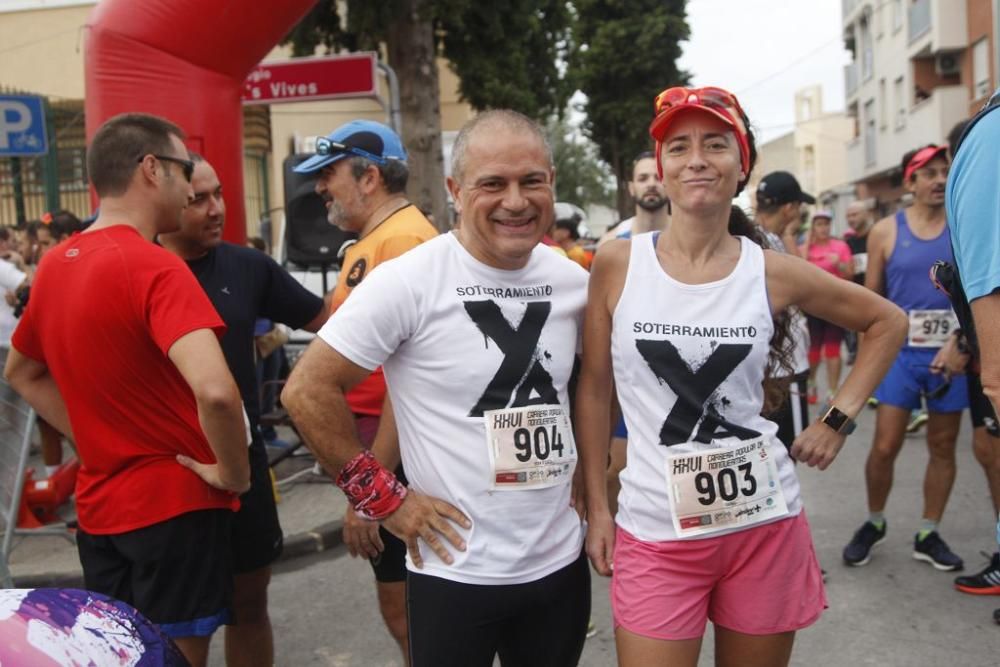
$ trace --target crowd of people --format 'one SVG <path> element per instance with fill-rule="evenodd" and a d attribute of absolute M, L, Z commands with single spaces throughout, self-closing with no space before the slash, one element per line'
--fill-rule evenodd
<path fill-rule="evenodd" d="M 261 427 L 261 338 L 280 325 L 318 333 L 288 377 L 280 398 L 306 444 L 349 501 L 342 534 L 350 554 L 370 558 L 379 610 L 406 663 L 419 667 L 570 666 L 578 663 L 590 625 L 591 570 L 609 581 L 619 665 L 697 665 L 708 620 L 714 624 L 717 664 L 788 665 L 796 632 L 816 622 L 828 604 L 795 464 L 825 469 L 833 463 L 866 403 L 877 403 L 875 434 L 865 469 L 868 516 L 842 552 L 847 565 L 864 566 L 888 531 L 885 511 L 896 459 L 914 411 L 926 408 L 928 461 L 912 556 L 948 572 L 964 565 L 937 532 L 955 476 L 955 451 L 962 411 L 972 405 L 977 457 L 986 471 L 996 513 L 1000 490 L 997 422 L 991 404 L 1000 393 L 996 327 L 963 321 L 958 283 L 929 279 L 932 266 L 957 262 L 976 322 L 1000 322 L 993 262 L 982 261 L 985 198 L 975 194 L 996 184 L 970 167 L 1000 131 L 1000 115 L 986 115 L 950 147 L 929 145 L 905 154 L 900 171 L 912 204 L 877 222 L 863 201 L 848 206 L 846 238 L 836 237 L 834 219 L 787 171 L 752 178 L 758 155 L 752 123 L 734 95 L 721 88 L 670 87 L 656 97 L 650 128 L 651 150 L 636 156 L 628 185 L 636 213 L 589 247 L 580 244 L 580 218 L 556 216 L 552 152 L 539 124 L 511 109 L 479 113 L 456 137 L 447 184 L 459 221 L 442 235 L 406 197 L 407 151 L 396 132 L 374 121 L 354 120 L 326 134 L 296 172 L 314 175 L 331 223 L 356 235 L 330 295 L 313 295 L 260 250 L 224 242 L 224 185 L 206 158 L 187 150 L 182 129 L 155 115 L 122 114 L 101 125 L 88 150 L 88 172 L 100 201 L 99 214 L 84 231 L 60 215 L 1 238 L 8 306 L 22 304 L 4 374 L 56 435 L 73 441 L 82 463 L 77 486 L 78 547 L 87 589 L 134 606 L 196 666 L 206 664 L 211 635 L 224 626 L 227 665 L 272 665 L 276 659 L 266 591 L 283 543 Z M 1000 555 L 984 571 L 955 581 L 963 592 L 1000 594 Z M 753 218 L 732 200 L 755 181 Z M 826 364 L 825 390 L 821 401 L 817 369 Z M 948 180 L 952 154 L 962 177 Z"/>

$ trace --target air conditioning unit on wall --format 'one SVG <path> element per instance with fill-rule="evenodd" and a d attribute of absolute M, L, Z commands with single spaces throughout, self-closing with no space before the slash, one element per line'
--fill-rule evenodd
<path fill-rule="evenodd" d="M 960 53 L 944 53 L 936 56 L 935 61 L 935 67 L 936 73 L 940 76 L 950 76 L 960 74 L 961 66 Z"/>

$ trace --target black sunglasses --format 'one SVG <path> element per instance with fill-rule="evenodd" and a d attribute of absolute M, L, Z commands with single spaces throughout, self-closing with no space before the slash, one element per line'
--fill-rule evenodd
<path fill-rule="evenodd" d="M 952 379 L 950 375 L 947 371 L 942 369 L 940 375 L 943 378 L 941 384 L 929 391 L 921 391 L 925 398 L 933 400 L 939 399 L 945 396 L 949 391 L 952 385 Z M 910 364 L 909 366 L 914 369 L 919 368 L 934 369 L 935 367 L 928 364 Z"/>
<path fill-rule="evenodd" d="M 182 169 L 182 172 L 187 182 L 191 182 L 195 165 L 193 161 L 175 157 L 156 154 L 150 154 L 155 158 L 161 161 L 170 162 L 180 165 Z M 137 162 L 141 163 L 143 161 L 145 156 L 138 158 Z"/>
<path fill-rule="evenodd" d="M 387 161 L 386 157 L 379 156 L 357 147 L 347 145 L 340 142 L 334 141 L 326 137 L 321 137 L 316 139 L 316 154 L 322 156 L 326 156 L 338 153 L 348 153 L 371 160 L 381 165 L 385 165 Z"/>

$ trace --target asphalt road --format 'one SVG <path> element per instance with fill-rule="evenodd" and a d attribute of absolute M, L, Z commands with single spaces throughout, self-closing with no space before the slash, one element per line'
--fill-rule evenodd
<path fill-rule="evenodd" d="M 803 493 L 821 563 L 828 573 L 827 590 L 830 606 L 818 623 L 798 634 L 791 664 L 854 667 L 861 665 L 932 667 L 983 667 L 1000 665 L 1000 627 L 992 622 L 992 611 L 1000 606 L 1000 597 L 963 595 L 952 588 L 953 573 L 943 573 L 912 559 L 912 539 L 920 521 L 922 476 L 927 457 L 922 434 L 909 437 L 897 463 L 896 482 L 887 511 L 889 534 L 867 567 L 849 568 L 842 564 L 840 550 L 866 515 L 862 469 L 874 426 L 874 411 L 866 411 L 837 461 L 826 473 L 799 467 Z M 342 548 L 280 565 L 271 587 L 271 611 L 276 631 L 277 664 L 283 666 L 378 667 L 401 666 L 401 659 L 378 614 L 371 574 L 367 563 L 350 558 Z M 984 554 L 996 548 L 986 481 L 971 452 L 971 432 L 966 418 L 958 447 L 958 477 L 940 533 L 966 561 L 966 571 L 978 571 L 987 563 Z M 599 633 L 587 642 L 581 665 L 587 667 L 615 665 L 613 633 L 605 579 L 593 578 L 593 617 Z M 709 629 L 700 665 L 713 665 L 711 633 Z M 220 640 L 213 645 L 212 665 L 223 666 Z"/>

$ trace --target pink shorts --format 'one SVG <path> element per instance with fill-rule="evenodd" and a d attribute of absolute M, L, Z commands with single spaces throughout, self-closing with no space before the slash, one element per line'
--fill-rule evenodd
<path fill-rule="evenodd" d="M 797 630 L 815 622 L 828 604 L 805 513 L 798 516 L 719 537 L 661 542 L 644 542 L 618 527 L 614 555 L 614 571 L 610 593 L 615 625 L 635 634 L 660 640 L 684 640 L 702 637 L 708 619 L 717 625 L 743 634 L 768 635 Z"/>

